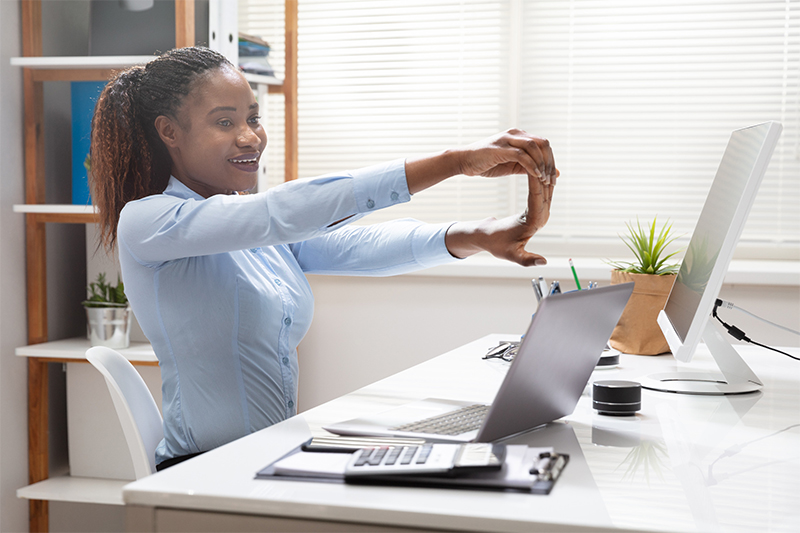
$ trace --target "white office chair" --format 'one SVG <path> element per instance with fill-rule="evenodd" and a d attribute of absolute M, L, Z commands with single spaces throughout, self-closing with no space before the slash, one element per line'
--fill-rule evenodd
<path fill-rule="evenodd" d="M 163 437 L 162 418 L 154 399 L 142 378 L 129 361 L 117 351 L 106 347 L 97 346 L 87 350 L 86 355 L 88 360 L 104 377 L 123 430 L 132 460 L 136 479 L 142 478 L 155 472 L 155 448 Z"/>

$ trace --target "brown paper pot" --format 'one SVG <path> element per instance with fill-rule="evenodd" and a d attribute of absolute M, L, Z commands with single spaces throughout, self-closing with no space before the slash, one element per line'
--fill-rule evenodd
<path fill-rule="evenodd" d="M 611 284 L 617 284 L 631 282 L 635 283 L 633 292 L 609 341 L 611 347 L 623 353 L 645 355 L 655 355 L 670 351 L 670 349 L 657 323 L 657 317 L 666 302 L 675 279 L 676 275 L 665 275 L 633 274 L 617 270 L 613 270 L 611 274 Z"/>

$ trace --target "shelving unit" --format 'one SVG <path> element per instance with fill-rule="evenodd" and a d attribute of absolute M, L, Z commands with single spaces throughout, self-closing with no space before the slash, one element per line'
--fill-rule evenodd
<path fill-rule="evenodd" d="M 127 482 L 105 479 L 79 478 L 70 476 L 48 479 L 48 363 L 85 362 L 84 353 L 89 346 L 86 340 L 76 339 L 48 342 L 47 293 L 46 223 L 67 223 L 84 224 L 98 222 L 93 206 L 49 205 L 45 203 L 44 82 L 59 81 L 107 81 L 117 69 L 148 62 L 150 56 L 42 57 L 42 0 L 20 0 L 22 27 L 22 57 L 11 59 L 11 64 L 23 68 L 25 176 L 25 204 L 14 205 L 14 211 L 26 216 L 27 306 L 28 346 L 17 348 L 15 355 L 28 358 L 28 445 L 29 485 L 18 490 L 18 496 L 30 499 L 29 531 L 47 531 L 49 527 L 48 500 L 94 503 L 121 504 L 121 488 Z M 282 82 L 274 77 L 245 75 L 249 82 L 257 86 L 259 94 L 276 93 L 285 95 L 285 181 L 297 179 L 297 0 L 285 0 L 286 75 Z M 195 9 L 194 0 L 175 0 L 176 47 L 191 46 L 195 41 L 194 17 Z M 150 345 L 134 344 L 125 353 L 136 365 L 158 365 Z"/>

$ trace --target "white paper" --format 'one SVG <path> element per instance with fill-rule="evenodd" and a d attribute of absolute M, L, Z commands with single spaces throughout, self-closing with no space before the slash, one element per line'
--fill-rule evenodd
<path fill-rule="evenodd" d="M 275 463 L 274 468 L 275 475 L 319 477 L 326 478 L 343 478 L 346 466 L 353 454 L 347 453 L 335 453 L 305 452 L 301 451 L 290 456 Z"/>

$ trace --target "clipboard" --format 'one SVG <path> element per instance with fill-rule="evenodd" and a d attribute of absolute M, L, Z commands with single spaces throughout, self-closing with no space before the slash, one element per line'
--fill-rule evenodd
<path fill-rule="evenodd" d="M 257 472 L 256 479 L 261 479 L 373 485 L 428 487 L 521 492 L 536 494 L 549 494 L 569 460 L 569 455 L 557 453 L 551 448 L 536 448 L 525 445 L 507 445 L 505 462 L 499 470 L 462 473 L 456 476 L 446 475 L 422 475 L 406 474 L 345 476 L 345 467 L 355 445 L 342 447 L 342 452 L 338 453 L 328 447 L 316 447 L 319 451 L 310 451 L 316 446 L 311 446 L 312 438 Z M 371 445 L 362 443 L 357 447 L 368 447 Z"/>

